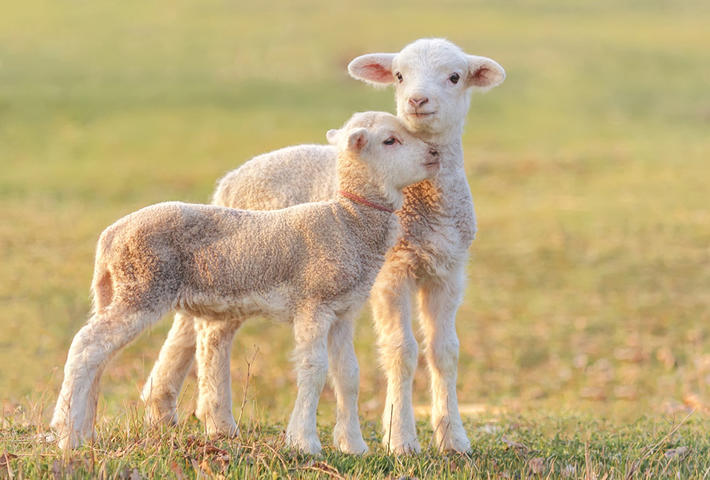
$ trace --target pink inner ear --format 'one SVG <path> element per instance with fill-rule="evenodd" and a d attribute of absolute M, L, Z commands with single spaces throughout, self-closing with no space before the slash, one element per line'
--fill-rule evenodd
<path fill-rule="evenodd" d="M 367 143 L 367 139 L 365 135 L 364 134 L 360 141 L 360 145 L 359 145 L 361 150 L 365 147 Z"/>
<path fill-rule="evenodd" d="M 363 135 L 359 135 L 357 138 L 355 146 L 355 148 L 357 151 L 361 151 L 365 144 L 365 139 Z"/>
<path fill-rule="evenodd" d="M 375 82 L 384 83 L 391 83 L 395 80 L 390 70 L 387 69 L 378 63 L 372 63 L 361 66 L 361 72 L 362 77 Z"/>
<path fill-rule="evenodd" d="M 489 78 L 489 74 L 491 73 L 490 69 L 484 66 L 479 68 L 473 73 L 471 77 L 471 81 L 474 85 L 479 86 L 488 86 L 491 82 L 491 78 Z"/>

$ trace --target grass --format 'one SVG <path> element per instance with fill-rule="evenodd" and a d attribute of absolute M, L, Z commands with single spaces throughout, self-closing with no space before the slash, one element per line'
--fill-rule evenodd
<path fill-rule="evenodd" d="M 466 420 L 475 447 L 471 458 L 426 455 L 396 460 L 379 451 L 361 461 L 329 452 L 321 460 L 303 459 L 280 453 L 287 465 L 260 462 L 278 442 L 296 390 L 288 359 L 290 327 L 256 319 L 238 334 L 233 353 L 234 398 L 242 398 L 247 359 L 254 358 L 241 442 L 215 442 L 230 457 L 223 474 L 252 476 L 319 475 L 307 464 L 323 460 L 346 476 L 532 476 L 531 458 L 544 458 L 543 476 L 560 477 L 566 464 L 576 468 L 570 476 L 622 477 L 690 411 L 696 412 L 641 462 L 635 476 L 703 477 L 707 470 L 710 399 L 710 196 L 707 192 L 710 111 L 708 46 L 710 10 L 702 1 L 577 2 L 518 0 L 507 2 L 394 2 L 384 10 L 379 2 L 360 1 L 352 5 L 314 0 L 286 6 L 270 1 L 249 5 L 225 2 L 95 2 L 69 5 L 33 0 L 4 6 L 0 18 L 0 333 L 0 451 L 19 456 L 8 464 L 16 477 L 86 475 L 129 476 L 135 467 L 142 476 L 180 476 L 170 468 L 174 460 L 187 477 L 197 475 L 189 456 L 201 465 L 200 446 L 208 443 L 191 417 L 194 383 L 190 378 L 181 406 L 182 422 L 177 430 L 153 431 L 141 426 L 138 393 L 169 327 L 167 319 L 114 360 L 105 373 L 99 443 L 67 458 L 33 436 L 44 431 L 61 379 L 61 370 L 71 338 L 86 318 L 94 245 L 100 231 L 120 215 L 162 200 L 207 201 L 216 179 L 255 154 L 291 144 L 324 141 L 325 133 L 357 110 L 394 108 L 390 90 L 374 90 L 346 77 L 345 64 L 364 51 L 397 50 L 418 36 L 446 36 L 470 52 L 493 57 L 508 70 L 504 86 L 474 98 L 464 139 L 466 166 L 479 220 L 479 234 L 471 250 L 469 288 L 457 319 L 461 346 L 459 392 L 461 403 L 483 409 Z M 361 362 L 361 412 L 373 447 L 384 397 L 371 324 L 366 311 L 358 326 L 356 349 Z M 415 380 L 415 404 L 428 403 L 427 376 L 421 367 Z M 326 388 L 320 410 L 323 430 L 333 422 L 333 396 Z M 668 449 L 685 446 L 690 454 L 665 457 Z M 245 452 L 247 447 L 256 449 L 249 472 Z M 501 438 L 526 445 L 525 455 Z"/>
<path fill-rule="evenodd" d="M 191 418 L 176 428 L 164 429 L 145 426 L 136 412 L 132 411 L 119 420 L 105 422 L 99 432 L 99 440 L 70 454 L 58 452 L 41 429 L 12 425 L 5 429 L 0 448 L 11 446 L 16 453 L 0 459 L 0 468 L 15 478 L 55 477 L 152 478 L 466 478 L 705 478 L 710 470 L 710 442 L 707 437 L 707 423 L 686 417 L 664 423 L 644 418 L 620 427 L 594 417 L 565 414 L 482 416 L 466 423 L 475 440 L 472 453 L 441 455 L 433 448 L 431 428 L 421 422 L 419 429 L 425 447 L 421 455 L 395 457 L 379 446 L 377 424 L 365 421 L 363 433 L 373 448 L 364 458 L 344 455 L 326 447 L 322 456 L 315 458 L 294 453 L 284 448 L 283 424 L 262 421 L 246 422 L 237 440 L 211 439 L 203 434 L 197 421 Z M 325 426 L 321 431 L 321 440 L 326 445 L 332 432 Z"/>

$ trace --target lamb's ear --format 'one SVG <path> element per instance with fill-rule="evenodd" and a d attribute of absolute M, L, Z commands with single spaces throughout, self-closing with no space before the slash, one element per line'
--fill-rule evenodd
<path fill-rule="evenodd" d="M 368 134 L 367 129 L 363 128 L 358 128 L 349 132 L 348 139 L 348 150 L 349 150 L 355 153 L 359 153 L 363 149 L 367 143 L 368 139 Z"/>
<path fill-rule="evenodd" d="M 351 61 L 348 67 L 348 72 L 353 78 L 375 85 L 381 86 L 390 84 L 394 82 L 394 77 L 392 71 L 392 64 L 396 54 L 392 53 L 377 53 L 373 54 L 368 54 L 360 56 Z"/>
<path fill-rule="evenodd" d="M 329 144 L 333 145 L 337 145 L 340 134 L 340 130 L 336 129 L 330 129 L 326 134 L 326 138 Z"/>
<path fill-rule="evenodd" d="M 497 86 L 503 82 L 506 76 L 505 71 L 502 66 L 490 58 L 472 55 L 468 55 L 468 59 L 469 69 L 467 81 L 467 86 L 483 90 L 487 90 Z"/>

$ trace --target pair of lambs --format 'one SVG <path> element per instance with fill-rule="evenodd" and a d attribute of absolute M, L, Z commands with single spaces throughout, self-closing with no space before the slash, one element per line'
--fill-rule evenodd
<path fill-rule="evenodd" d="M 331 374 L 337 402 L 335 445 L 344 452 L 363 453 L 368 449 L 361 436 L 357 414 L 358 368 L 352 344 L 353 319 L 370 293 L 381 358 L 388 382 L 383 423 L 383 442 L 395 453 L 419 452 L 412 403 L 412 383 L 418 348 L 412 332 L 410 298 L 416 291 L 431 381 L 432 418 L 437 444 L 441 450 L 467 451 L 470 447 L 458 410 L 456 390 L 458 347 L 454 318 L 464 290 L 467 251 L 475 233 L 473 206 L 463 167 L 461 136 L 473 89 L 488 89 L 502 82 L 506 74 L 494 60 L 466 54 L 445 39 L 421 39 L 396 54 L 374 54 L 358 57 L 348 66 L 352 76 L 373 84 L 395 84 L 398 117 L 376 112 L 355 115 L 341 130 L 328 132 L 329 146 L 308 145 L 292 147 L 256 157 L 221 180 L 213 203 L 227 207 L 267 211 L 258 212 L 173 203 L 155 205 L 125 217 L 107 229 L 100 238 L 92 288 L 95 298 L 95 313 L 73 340 L 65 369 L 65 377 L 52 422 L 64 447 L 71 447 L 92 436 L 100 374 L 111 356 L 171 309 L 179 313 L 142 393 L 150 419 L 175 423 L 177 395 L 195 356 L 198 360 L 199 393 L 197 413 L 210 433 L 233 435 L 238 428 L 232 415 L 229 358 L 232 337 L 245 318 L 260 312 L 294 322 L 298 394 L 287 432 L 287 444 L 306 453 L 317 453 L 321 449 L 314 416 L 327 371 Z"/>

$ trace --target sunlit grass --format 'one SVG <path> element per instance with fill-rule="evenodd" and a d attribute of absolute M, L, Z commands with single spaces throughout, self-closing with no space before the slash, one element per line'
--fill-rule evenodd
<path fill-rule="evenodd" d="M 707 423 L 686 415 L 659 422 L 644 418 L 620 427 L 602 419 L 559 412 L 555 414 L 496 415 L 484 414 L 465 425 L 475 440 L 471 454 L 440 455 L 434 448 L 431 429 L 424 422 L 418 425 L 423 451 L 420 455 L 394 457 L 381 447 L 377 424 L 365 421 L 363 433 L 372 450 L 363 457 L 339 454 L 330 447 L 332 431 L 329 425 L 321 425 L 320 436 L 325 449 L 320 457 L 299 455 L 285 448 L 283 423 L 270 422 L 258 417 L 245 420 L 237 439 L 212 438 L 206 437 L 193 417 L 173 428 L 151 427 L 144 424 L 138 411 L 126 405 L 126 410 L 118 417 L 101 423 L 98 440 L 69 454 L 60 453 L 53 444 L 53 438 L 31 422 L 32 412 L 17 412 L 4 418 L 0 448 L 0 470 L 11 478 L 143 478 L 427 478 L 702 478 L 710 469 Z"/>

